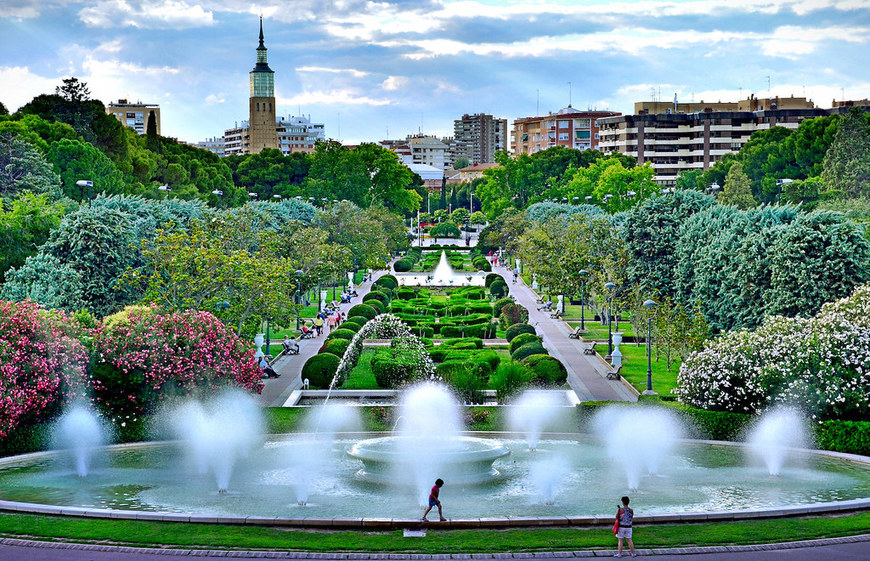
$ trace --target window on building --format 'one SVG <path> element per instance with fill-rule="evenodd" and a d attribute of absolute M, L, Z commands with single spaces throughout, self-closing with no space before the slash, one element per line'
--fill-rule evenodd
<path fill-rule="evenodd" d="M 591 120 L 589 119 L 575 119 L 574 122 L 574 127 L 577 128 L 586 128 L 586 129 L 590 128 Z"/>
<path fill-rule="evenodd" d="M 558 136 L 558 139 L 561 141 L 568 141 L 569 139 L 569 133 L 567 132 L 560 132 Z"/>
<path fill-rule="evenodd" d="M 561 128 L 570 128 L 570 121 L 564 120 L 560 120 L 562 121 L 558 121 L 558 127 Z"/>
<path fill-rule="evenodd" d="M 589 130 L 576 130 L 575 133 L 575 138 L 579 140 L 580 139 L 589 139 L 591 134 Z"/>

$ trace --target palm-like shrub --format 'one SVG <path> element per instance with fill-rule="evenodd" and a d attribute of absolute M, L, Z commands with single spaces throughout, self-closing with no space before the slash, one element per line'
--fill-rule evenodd
<path fill-rule="evenodd" d="M 532 376 L 532 372 L 525 364 L 517 362 L 501 363 L 496 370 L 491 376 L 491 385 L 495 389 L 498 402 L 501 404 L 505 403 L 514 395 L 531 384 Z"/>

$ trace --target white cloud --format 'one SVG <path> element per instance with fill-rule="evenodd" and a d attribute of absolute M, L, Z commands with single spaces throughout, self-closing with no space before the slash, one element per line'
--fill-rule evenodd
<path fill-rule="evenodd" d="M 314 104 L 331 105 L 357 105 L 380 106 L 390 105 L 392 101 L 388 99 L 379 99 L 370 97 L 359 93 L 358 91 L 350 89 L 335 89 L 333 90 L 306 91 L 291 97 L 278 99 L 277 102 L 282 105 L 310 105 Z"/>
<path fill-rule="evenodd" d="M 208 26 L 214 24 L 213 13 L 196 4 L 190 4 L 181 0 L 164 0 L 156 2 L 145 0 L 99 0 L 94 5 L 79 10 L 79 19 L 88 26 L 105 28 L 128 27 L 151 29 L 180 29 Z"/>
<path fill-rule="evenodd" d="M 45 93 L 50 94 L 54 93 L 55 87 L 61 84 L 61 77 L 46 77 L 35 74 L 26 66 L 0 66 L 0 82 L 3 86 L 0 99 L 11 113 L 30 101 L 37 95 Z"/>
<path fill-rule="evenodd" d="M 223 94 L 219 96 L 215 94 L 209 94 L 205 99 L 206 105 L 213 105 L 225 103 L 226 100 Z"/>
<path fill-rule="evenodd" d="M 317 66 L 305 66 L 301 67 L 296 67 L 296 72 L 323 73 L 349 74 L 357 78 L 360 78 L 368 75 L 370 73 L 354 69 L 346 69 Z"/>
<path fill-rule="evenodd" d="M 390 76 L 385 80 L 383 81 L 381 85 L 383 89 L 390 91 L 395 91 L 408 85 L 409 81 L 407 77 L 399 76 Z"/>

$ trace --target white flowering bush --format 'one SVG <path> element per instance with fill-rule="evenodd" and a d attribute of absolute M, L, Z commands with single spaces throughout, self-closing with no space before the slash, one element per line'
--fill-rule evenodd
<path fill-rule="evenodd" d="M 856 289 L 852 296 L 827 304 L 812 319 L 770 317 L 755 331 L 734 331 L 708 342 L 704 349 L 689 356 L 682 364 L 675 393 L 682 403 L 703 409 L 749 413 L 754 413 L 776 403 L 800 407 L 816 419 L 849 419 L 862 420 L 870 417 L 870 286 L 863 286 Z"/>

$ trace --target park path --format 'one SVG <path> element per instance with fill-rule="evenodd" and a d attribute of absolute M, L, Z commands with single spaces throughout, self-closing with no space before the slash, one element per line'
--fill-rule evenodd
<path fill-rule="evenodd" d="M 272 366 L 281 377 L 264 379 L 264 387 L 259 397 L 260 404 L 267 407 L 282 407 L 293 391 L 302 388 L 301 370 L 307 359 L 318 353 L 328 333 L 328 327 L 324 326 L 323 334 L 319 337 L 299 341 L 300 351 L 298 355 L 282 355 Z M 353 306 L 362 302 L 362 298 L 371 291 L 373 282 L 388 271 L 375 271 L 372 279 L 355 287 L 358 295 L 352 299 L 350 303 L 341 305 L 340 309 L 346 316 L 349 309 Z"/>
<path fill-rule="evenodd" d="M 568 372 L 568 382 L 581 401 L 636 401 L 637 397 L 620 381 L 607 379 L 606 375 L 610 368 L 598 355 L 584 355 L 584 343 L 568 337 L 572 330 L 565 322 L 550 317 L 550 313 L 538 311 L 537 295 L 526 284 L 521 277 L 514 284 L 512 272 L 506 267 L 496 267 L 494 271 L 502 276 L 510 288 L 510 293 L 517 302 L 529 310 L 529 323 L 535 326 L 538 334 L 542 336 L 545 348 L 565 365 Z"/>

